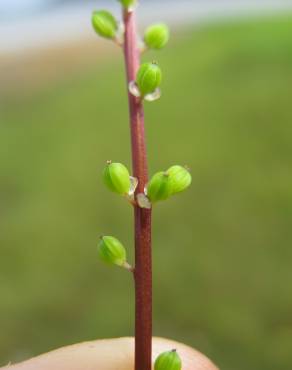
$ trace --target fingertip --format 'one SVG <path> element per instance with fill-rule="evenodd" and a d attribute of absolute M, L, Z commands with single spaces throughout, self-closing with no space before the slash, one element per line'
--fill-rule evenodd
<path fill-rule="evenodd" d="M 130 370 L 133 362 L 133 338 L 117 338 L 115 339 L 108 339 L 85 342 L 64 347 L 33 358 L 18 364 L 12 365 L 7 368 L 1 368 L 1 370 L 83 370 L 94 370 L 98 369 L 103 370 L 116 370 L 118 365 L 119 370 Z"/>
<path fill-rule="evenodd" d="M 117 370 L 134 370 L 134 338 L 125 337 L 127 338 L 108 339 L 82 343 L 65 347 L 59 349 L 23 362 L 19 364 L 4 367 L 0 370 L 87 370 Z M 153 363 L 159 354 L 165 351 L 176 349 L 182 360 L 183 365 L 182 370 L 218 370 L 218 368 L 205 356 L 191 347 L 178 342 L 167 339 L 153 337 Z"/>

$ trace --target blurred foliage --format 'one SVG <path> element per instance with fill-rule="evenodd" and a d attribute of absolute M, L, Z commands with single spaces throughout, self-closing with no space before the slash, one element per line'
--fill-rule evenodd
<path fill-rule="evenodd" d="M 159 102 L 146 105 L 147 136 L 151 173 L 177 163 L 191 166 L 194 181 L 190 191 L 155 207 L 153 236 L 154 246 L 154 334 L 174 338 L 196 347 L 211 357 L 224 370 L 292 370 L 292 296 L 291 292 L 292 192 L 292 125 L 291 95 L 292 77 L 292 18 L 274 19 L 204 26 L 192 32 L 178 33 L 165 52 L 145 55 L 145 60 L 158 59 L 164 72 L 163 97 Z M 0 229 L 1 254 L 0 263 L 0 358 L 3 365 L 10 360 L 15 361 L 70 343 L 98 338 L 132 335 L 134 308 L 131 276 L 117 268 L 110 269 L 98 261 L 96 247 L 100 233 L 116 235 L 132 251 L 132 210 L 123 200 L 107 191 L 100 182 L 100 173 L 107 159 L 118 160 L 130 166 L 130 145 L 122 58 L 111 58 L 72 80 L 60 82 L 58 86 L 24 97 L 2 99 L 0 142 Z"/>

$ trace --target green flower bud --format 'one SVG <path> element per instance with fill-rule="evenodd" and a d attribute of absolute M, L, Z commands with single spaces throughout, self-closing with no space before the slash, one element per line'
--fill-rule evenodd
<path fill-rule="evenodd" d="M 156 89 L 160 86 L 162 78 L 162 74 L 160 69 L 158 65 L 155 63 L 145 63 L 140 66 L 140 67 L 137 74 L 136 81 L 138 87 L 142 96 L 153 93 Z"/>
<path fill-rule="evenodd" d="M 160 49 L 164 47 L 167 43 L 169 39 L 169 29 L 167 25 L 160 23 L 162 24 L 157 24 L 149 26 L 146 30 L 144 36 L 144 41 L 147 47 L 151 49 Z"/>
<path fill-rule="evenodd" d="M 154 203 L 158 201 L 165 200 L 171 195 L 171 189 L 169 179 L 169 175 L 165 172 L 162 171 L 155 174 L 151 179 L 147 185 L 147 196 L 153 204 Z"/>
<path fill-rule="evenodd" d="M 136 1 L 137 0 L 119 0 L 123 7 L 128 8 L 129 8 L 135 5 Z"/>
<path fill-rule="evenodd" d="M 112 163 L 109 161 L 106 167 L 103 172 L 103 179 L 105 184 L 111 191 L 119 194 L 122 195 L 128 194 L 130 190 L 131 184 L 130 176 L 128 170 L 123 164 L 119 163 Z"/>
<path fill-rule="evenodd" d="M 192 181 L 192 178 L 190 173 L 187 169 L 183 167 L 178 165 L 174 165 L 167 170 L 167 174 L 169 175 L 169 179 L 171 191 L 171 195 L 184 191 L 185 189 L 189 187 Z"/>
<path fill-rule="evenodd" d="M 157 370 L 181 370 L 182 366 L 182 363 L 180 358 L 175 349 L 171 351 L 165 352 L 160 354 L 157 358 L 155 362 L 154 369 Z"/>
<path fill-rule="evenodd" d="M 99 10 L 101 11 L 97 11 L 93 12 L 92 17 L 92 23 L 93 27 L 98 34 L 103 37 L 111 39 L 115 37 L 118 27 L 117 21 L 116 20 L 114 16 L 109 12 L 105 10 Z"/>
<path fill-rule="evenodd" d="M 98 247 L 99 251 L 99 255 L 102 261 L 109 264 L 114 264 L 120 266 L 124 266 L 126 263 L 126 251 L 124 247 L 119 240 L 111 236 L 103 236 L 100 240 Z"/>

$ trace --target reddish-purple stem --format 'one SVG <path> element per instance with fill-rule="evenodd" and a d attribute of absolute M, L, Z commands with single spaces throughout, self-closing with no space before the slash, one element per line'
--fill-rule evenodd
<path fill-rule="evenodd" d="M 151 370 L 152 340 L 152 268 L 151 245 L 151 210 L 140 208 L 136 205 L 134 209 L 135 229 L 135 270 L 134 274 L 135 278 L 135 370 Z M 137 188 L 136 193 L 143 193 L 145 185 L 148 180 L 148 174 L 146 150 L 144 127 L 144 115 L 143 104 L 140 100 L 129 93 L 129 101 L 130 121 L 132 152 L 133 175 L 138 178 L 139 183 Z M 124 49 L 125 60 L 127 75 L 127 83 L 135 80 L 137 71 L 140 64 L 140 51 L 137 44 L 137 37 L 135 11 L 129 12 L 125 10 L 124 15 L 125 34 Z"/>

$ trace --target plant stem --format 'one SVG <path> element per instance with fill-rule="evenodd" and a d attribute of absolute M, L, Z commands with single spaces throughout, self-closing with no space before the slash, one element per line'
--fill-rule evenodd
<path fill-rule="evenodd" d="M 135 235 L 135 269 L 134 273 L 135 281 L 135 370 L 151 370 L 152 342 L 152 268 L 151 245 L 151 210 L 141 208 L 136 205 L 134 209 Z M 144 115 L 143 104 L 141 100 L 128 93 L 129 101 L 130 120 L 133 174 L 137 178 L 139 182 L 136 190 L 136 194 L 144 192 L 144 188 L 148 180 L 148 171 L 144 127 Z M 140 51 L 137 44 L 137 37 L 135 11 L 130 12 L 124 10 L 125 39 L 124 44 L 124 50 L 127 78 L 127 83 L 135 80 L 137 71 L 140 65 Z"/>

